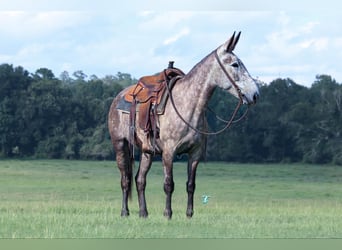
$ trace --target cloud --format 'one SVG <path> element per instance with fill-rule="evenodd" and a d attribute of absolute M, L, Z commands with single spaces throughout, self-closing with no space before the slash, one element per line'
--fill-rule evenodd
<path fill-rule="evenodd" d="M 231 36 L 234 30 L 243 32 L 241 38 L 235 51 L 244 62 L 251 74 L 262 79 L 274 79 L 278 77 L 288 77 L 307 85 L 311 84 L 316 74 L 332 72 L 337 80 L 342 82 L 342 74 L 339 70 L 342 66 L 339 60 L 342 56 L 342 33 L 340 27 L 342 17 L 339 13 L 331 12 L 327 14 L 319 12 L 241 11 L 146 11 L 142 8 L 132 12 L 111 12 L 107 10 L 69 11 L 0 11 L 0 32 L 3 36 L 0 40 L 0 63 L 6 62 L 21 65 L 30 71 L 34 71 L 39 67 L 49 67 L 57 75 L 64 70 L 72 71 L 82 70 L 88 75 L 95 74 L 99 76 L 114 74 L 118 71 L 129 73 L 136 77 L 154 73 L 166 67 L 168 60 L 176 60 L 176 66 L 187 71 Z"/>
<path fill-rule="evenodd" d="M 304 42 L 299 43 L 299 47 L 303 49 L 312 49 L 315 51 L 322 51 L 328 49 L 329 41 L 329 39 L 324 37 L 320 38 L 316 38 L 307 40 L 302 41 Z"/>
<path fill-rule="evenodd" d="M 189 28 L 185 27 L 187 28 L 184 28 L 174 35 L 164 40 L 163 44 L 166 45 L 168 45 L 175 42 L 181 38 L 189 34 L 190 32 Z"/>
<path fill-rule="evenodd" d="M 304 24 L 305 25 L 300 26 L 299 30 L 306 34 L 308 34 L 312 33 L 317 26 L 320 25 L 320 22 L 314 21 L 310 21 Z"/>
<path fill-rule="evenodd" d="M 148 12 L 144 11 L 146 12 L 140 12 L 141 16 L 144 18 L 141 22 L 139 26 L 141 31 L 149 32 L 153 32 L 160 31 L 168 32 L 171 30 L 177 29 L 180 25 L 184 25 L 184 22 L 188 21 L 190 18 L 194 16 L 194 12 L 188 11 L 181 11 L 159 12 Z"/>
<path fill-rule="evenodd" d="M 299 83 L 307 86 L 311 85 L 316 74 L 327 74 L 334 73 L 334 77 L 342 79 L 342 73 L 336 74 L 336 61 L 337 57 L 342 55 L 341 51 L 342 45 L 339 39 L 341 38 L 341 31 L 336 28 L 336 21 L 342 18 L 331 14 L 336 18 L 328 19 L 324 18 L 315 12 L 306 14 L 288 12 L 290 13 L 280 12 L 275 19 L 276 21 L 263 32 L 264 40 L 255 42 L 254 49 L 251 55 L 247 55 L 247 61 L 250 72 L 260 76 L 260 79 L 266 81 L 280 77 L 288 77 Z"/>
<path fill-rule="evenodd" d="M 91 15 L 89 13 L 73 11 L 59 11 L 37 12 L 13 11 L 5 11 L 1 12 L 0 19 L 0 31 L 5 34 L 19 39 L 30 38 L 30 39 L 39 37 L 46 36 L 59 32 L 63 32 L 65 29 L 74 28 L 88 20 Z"/>

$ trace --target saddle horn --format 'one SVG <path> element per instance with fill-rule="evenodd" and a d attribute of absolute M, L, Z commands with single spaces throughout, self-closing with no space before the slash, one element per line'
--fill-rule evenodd
<path fill-rule="evenodd" d="M 229 54 L 230 53 L 235 49 L 235 47 L 239 40 L 241 34 L 241 30 L 235 38 L 235 32 L 236 34 L 235 30 L 234 32 L 228 43 L 226 50 Z"/>

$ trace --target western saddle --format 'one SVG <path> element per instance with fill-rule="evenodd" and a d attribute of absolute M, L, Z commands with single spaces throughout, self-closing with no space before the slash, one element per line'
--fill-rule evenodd
<path fill-rule="evenodd" d="M 138 83 L 129 88 L 124 97 L 124 100 L 131 103 L 130 112 L 130 145 L 134 148 L 136 120 L 136 114 L 138 111 L 139 121 L 138 126 L 144 131 L 147 136 L 148 145 L 144 145 L 144 141 L 142 147 L 143 151 L 155 153 L 155 141 L 159 136 L 159 129 L 157 126 L 157 115 L 163 113 L 168 96 L 167 88 L 171 90 L 175 82 L 181 77 L 185 75 L 180 69 L 173 67 L 174 62 L 170 61 L 167 69 L 165 69 L 161 72 L 151 76 L 145 76 L 139 79 Z"/>

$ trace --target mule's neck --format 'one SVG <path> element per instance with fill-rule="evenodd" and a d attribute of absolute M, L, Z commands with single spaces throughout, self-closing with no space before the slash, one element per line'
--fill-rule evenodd
<path fill-rule="evenodd" d="M 191 108 L 198 113 L 203 113 L 217 85 L 219 70 L 218 65 L 216 61 L 214 51 L 204 58 L 188 72 L 182 80 L 182 86 L 184 95 L 188 96 L 191 101 L 190 106 L 192 106 L 187 108 Z"/>
<path fill-rule="evenodd" d="M 189 71 L 180 82 L 175 85 L 178 85 L 178 90 L 177 99 L 180 104 L 176 106 L 182 107 L 182 113 L 186 116 L 188 120 L 193 122 L 194 126 L 198 122 L 200 118 L 203 114 L 216 87 L 217 77 L 218 73 L 218 65 L 215 58 L 214 51 L 204 58 Z M 174 94 L 175 99 L 176 98 L 176 94 Z"/>

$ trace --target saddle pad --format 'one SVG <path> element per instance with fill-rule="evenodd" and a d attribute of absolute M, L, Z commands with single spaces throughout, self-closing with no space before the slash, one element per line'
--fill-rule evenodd
<path fill-rule="evenodd" d="M 124 97 L 120 99 L 117 105 L 116 109 L 128 114 L 130 113 L 131 103 L 131 102 L 126 101 Z M 137 110 L 138 112 L 138 109 Z"/>
<path fill-rule="evenodd" d="M 117 106 L 116 109 L 128 114 L 130 113 L 130 110 L 132 103 L 127 101 L 123 96 L 119 101 Z M 166 102 L 164 100 L 163 104 L 162 102 L 158 105 L 157 106 L 157 114 L 160 115 L 164 113 L 165 107 Z M 136 112 L 139 112 L 140 104 L 141 103 L 137 103 L 136 106 Z"/>

